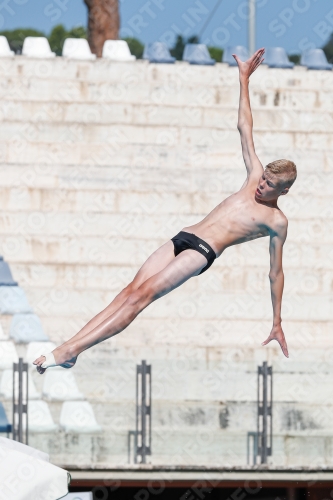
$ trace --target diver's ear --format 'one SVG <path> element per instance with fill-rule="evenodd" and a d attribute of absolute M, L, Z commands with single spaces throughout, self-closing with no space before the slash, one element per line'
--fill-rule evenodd
<path fill-rule="evenodd" d="M 281 191 L 280 195 L 286 195 L 289 191 L 289 187 L 286 187 Z"/>

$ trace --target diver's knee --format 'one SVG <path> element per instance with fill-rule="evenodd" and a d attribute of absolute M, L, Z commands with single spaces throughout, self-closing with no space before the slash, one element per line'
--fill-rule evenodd
<path fill-rule="evenodd" d="M 127 301 L 128 305 L 133 308 L 139 311 L 143 309 L 153 301 L 155 296 L 154 292 L 151 288 L 144 285 L 141 285 L 138 289 L 134 291 L 128 296 Z"/>

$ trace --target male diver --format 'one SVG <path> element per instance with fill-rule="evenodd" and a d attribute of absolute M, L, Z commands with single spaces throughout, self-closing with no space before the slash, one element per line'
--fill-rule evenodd
<path fill-rule="evenodd" d="M 286 195 L 296 178 L 296 167 L 294 163 L 283 159 L 274 161 L 263 167 L 255 152 L 253 137 L 253 122 L 250 104 L 249 89 L 249 77 L 263 61 L 264 49 L 260 49 L 251 58 L 243 62 L 234 54 L 239 69 L 240 91 L 238 122 L 243 156 L 247 172 L 246 180 L 240 190 L 224 200 L 199 223 L 183 228 L 181 232 L 154 252 L 141 267 L 131 283 L 122 290 L 108 306 L 85 325 L 77 334 L 50 353 L 41 356 L 33 362 L 41 375 L 48 367 L 60 365 L 68 369 L 74 365 L 79 354 L 97 344 L 121 332 L 150 304 L 180 286 L 188 280 L 205 272 L 222 253 L 228 247 L 269 235 L 270 269 L 269 274 L 273 312 L 273 325 L 269 335 L 262 345 L 266 345 L 274 339 L 278 342 L 285 356 L 288 357 L 288 349 L 281 323 L 281 307 L 284 279 L 282 264 L 282 253 L 287 234 L 287 219 L 277 205 L 279 196 Z"/>

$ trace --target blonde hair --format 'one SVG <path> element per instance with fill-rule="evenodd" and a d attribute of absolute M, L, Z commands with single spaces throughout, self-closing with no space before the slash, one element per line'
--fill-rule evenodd
<path fill-rule="evenodd" d="M 272 174 L 283 178 L 280 180 L 288 187 L 292 186 L 292 185 L 296 179 L 297 175 L 297 171 L 295 163 L 291 161 L 284 159 L 279 159 L 281 160 L 276 160 L 266 165 L 265 170 Z"/>

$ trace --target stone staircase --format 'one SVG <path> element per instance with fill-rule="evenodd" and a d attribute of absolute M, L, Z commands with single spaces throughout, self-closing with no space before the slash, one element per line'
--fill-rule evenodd
<path fill-rule="evenodd" d="M 274 369 L 274 466 L 331 466 L 333 462 L 330 376 L 332 372 L 333 206 L 331 195 L 333 184 L 333 130 L 332 73 L 299 70 L 274 70 L 261 67 L 251 80 L 256 149 L 263 163 L 282 157 L 293 159 L 298 167 L 298 178 L 289 195 L 280 201 L 289 221 L 289 233 L 284 254 L 286 280 L 283 316 L 291 357 L 286 361 L 275 344 L 263 349 L 260 344 L 269 334 L 271 315 L 268 243 L 267 239 L 228 249 L 200 279 L 194 279 L 147 309 L 126 332 L 82 354 L 72 372 L 79 391 L 92 408 L 97 423 L 96 432 L 72 432 L 61 425 L 61 412 L 66 399 L 51 400 L 43 391 L 43 377 L 32 371 L 31 377 L 56 426 L 56 431 L 30 432 L 30 444 L 50 453 L 52 461 L 63 466 L 111 467 L 128 463 L 127 433 L 135 426 L 135 367 L 143 358 L 153 365 L 153 454 L 150 461 L 155 465 L 199 465 L 246 466 L 246 433 L 256 429 L 256 366 L 266 360 Z M 1 61 L 0 108 L 0 249 L 50 341 L 57 344 L 67 339 L 110 302 L 154 249 L 187 225 L 205 216 L 215 205 L 242 185 L 245 175 L 237 129 L 238 81 L 237 70 L 218 63 L 215 67 L 193 67 L 181 62 L 174 65 L 150 65 L 143 61 L 128 63 L 67 61 L 60 58 L 48 61 L 19 57 Z M 11 316 L 0 316 L 3 331 L 8 343 Z M 15 343 L 18 355 L 26 356 L 27 345 Z M 4 402 L 10 415 L 11 401 Z"/>

